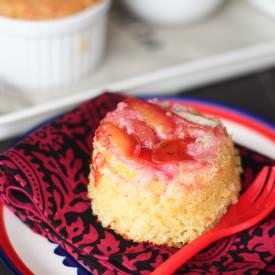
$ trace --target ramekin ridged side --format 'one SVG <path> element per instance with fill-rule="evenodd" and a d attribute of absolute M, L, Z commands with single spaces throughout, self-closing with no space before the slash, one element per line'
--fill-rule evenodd
<path fill-rule="evenodd" d="M 99 4 L 91 7 L 77 14 L 60 19 L 36 21 L 26 20 L 20 20 L 0 17 L 0 79 L 19 89 L 31 91 L 42 91 L 66 87 L 74 84 L 84 79 L 94 71 L 101 60 L 104 53 L 107 29 L 107 15 L 110 4 L 110 0 L 102 0 Z"/>

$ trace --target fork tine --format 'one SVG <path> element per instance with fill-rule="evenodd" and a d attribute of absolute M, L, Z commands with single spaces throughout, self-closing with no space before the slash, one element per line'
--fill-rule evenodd
<path fill-rule="evenodd" d="M 275 186 L 273 183 L 273 186 L 269 196 L 267 198 L 264 204 L 264 207 L 270 207 L 273 211 L 275 208 Z"/>
<path fill-rule="evenodd" d="M 270 197 L 273 197 L 274 195 L 274 191 L 275 171 L 275 167 L 271 167 L 270 172 L 267 179 L 266 180 L 266 184 L 264 184 L 264 187 L 262 191 L 258 196 L 253 199 L 252 204 L 256 204 L 260 207 L 262 207 L 266 201 L 270 202 Z"/>
<path fill-rule="evenodd" d="M 262 168 L 262 169 L 258 174 L 254 180 L 250 185 L 248 189 L 241 195 L 241 198 L 242 202 L 247 202 L 248 204 L 251 199 L 251 197 L 257 197 L 258 195 L 261 191 L 263 187 L 263 184 L 265 181 L 269 172 L 269 168 L 270 167 L 266 166 Z"/>
<path fill-rule="evenodd" d="M 273 188 L 270 195 L 267 199 L 264 206 L 266 208 L 270 208 L 272 212 L 273 210 L 274 212 L 275 206 L 275 187 L 273 187 Z"/>

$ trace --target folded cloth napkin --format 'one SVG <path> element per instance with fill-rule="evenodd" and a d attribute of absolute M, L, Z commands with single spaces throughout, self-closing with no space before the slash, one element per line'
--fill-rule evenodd
<path fill-rule="evenodd" d="M 79 262 L 94 274 L 147 274 L 159 265 L 173 253 L 175 249 L 157 246 L 147 243 L 136 243 L 123 238 L 107 228 L 103 228 L 91 211 L 90 201 L 87 197 L 87 188 L 89 168 L 89 163 L 91 158 L 93 133 L 104 115 L 115 108 L 117 103 L 123 99 L 123 95 L 106 93 L 81 105 L 76 109 L 55 119 L 32 133 L 0 156 L 0 200 L 34 231 L 58 244 Z M 256 274 L 261 272 L 274 274 L 275 242 L 275 217 L 273 213 L 262 223 L 248 230 L 216 242 L 194 257 L 177 272 L 180 274 Z M 240 147 L 243 169 L 243 185 L 244 189 L 252 181 L 263 165 L 275 163 L 268 159 L 244 148 Z"/>

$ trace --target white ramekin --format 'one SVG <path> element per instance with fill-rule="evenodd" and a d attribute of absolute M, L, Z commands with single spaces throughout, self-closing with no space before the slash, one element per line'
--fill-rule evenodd
<path fill-rule="evenodd" d="M 271 16 L 275 18 L 275 1 L 273 0 L 248 0 L 262 11 L 266 13 L 266 14 Z"/>
<path fill-rule="evenodd" d="M 110 6 L 110 0 L 101 0 L 98 4 L 87 9 L 79 13 L 59 19 L 35 21 L 27 20 L 22 20 L 0 17 L 0 82 L 2 80 L 21 90 L 34 91 L 45 91 L 51 89 L 56 89 L 70 86 L 85 78 L 92 73 L 100 61 L 104 52 L 107 28 L 107 13 Z"/>
<path fill-rule="evenodd" d="M 171 25 L 186 24 L 203 19 L 204 18 L 209 15 L 217 9 L 225 0 L 120 0 L 126 7 L 131 12 L 138 17 L 146 22 L 161 25 Z"/>

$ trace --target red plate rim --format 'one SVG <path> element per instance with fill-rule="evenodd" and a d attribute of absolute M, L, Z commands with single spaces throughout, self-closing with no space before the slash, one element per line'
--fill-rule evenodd
<path fill-rule="evenodd" d="M 17 254 L 12 245 L 9 239 L 6 229 L 4 221 L 4 205 L 0 203 L 0 230 L 1 234 L 0 243 L 0 247 L 2 247 L 6 255 L 11 262 L 16 268 L 20 272 L 25 275 L 33 275 L 33 274 L 20 258 Z"/>

